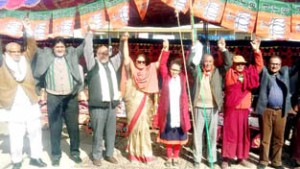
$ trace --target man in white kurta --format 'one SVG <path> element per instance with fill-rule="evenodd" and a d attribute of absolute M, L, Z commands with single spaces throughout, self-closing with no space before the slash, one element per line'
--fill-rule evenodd
<path fill-rule="evenodd" d="M 29 23 L 23 23 L 27 34 L 27 48 L 23 53 L 21 50 L 21 46 L 17 43 L 13 42 L 6 44 L 4 54 L 0 53 L 0 99 L 1 121 L 7 121 L 8 125 L 10 140 L 11 157 L 13 165 L 13 169 L 18 169 L 22 167 L 23 151 L 23 138 L 27 132 L 30 143 L 30 165 L 38 167 L 44 167 L 48 166 L 41 160 L 42 151 L 41 124 L 40 118 L 41 114 L 39 106 L 37 102 L 38 98 L 35 92 L 35 84 L 30 65 L 32 59 L 36 50 L 36 43 L 32 36 L 30 25 Z"/>

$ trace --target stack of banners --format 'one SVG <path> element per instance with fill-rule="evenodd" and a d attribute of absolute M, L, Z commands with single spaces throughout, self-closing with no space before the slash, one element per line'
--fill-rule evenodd
<path fill-rule="evenodd" d="M 41 11 L 37 12 L 30 12 L 29 14 L 29 18 L 31 22 L 32 29 L 34 33 L 34 36 L 36 40 L 46 40 L 48 39 L 49 31 L 50 19 L 52 15 L 52 12 L 48 11 Z"/>
<path fill-rule="evenodd" d="M 75 21 L 74 16 L 75 18 L 76 8 L 77 7 L 71 7 L 73 8 L 61 9 L 52 11 L 53 17 L 53 27 L 52 29 L 53 37 L 61 36 L 64 37 L 71 37 L 73 36 Z"/>
<path fill-rule="evenodd" d="M 149 4 L 149 0 L 134 0 L 139 14 L 141 18 L 141 20 L 145 20 L 144 19 L 146 15 Z"/>
<path fill-rule="evenodd" d="M 110 26 L 111 24 L 112 28 L 121 28 L 128 25 L 129 17 L 129 0 L 105 0 L 105 3 L 107 11 L 109 18 Z"/>
<path fill-rule="evenodd" d="M 195 0 L 193 6 L 194 15 L 197 17 L 202 19 L 208 22 L 215 23 L 220 23 L 222 18 L 226 0 Z"/>
<path fill-rule="evenodd" d="M 165 3 L 169 6 L 175 9 L 184 13 L 186 13 L 189 9 L 190 5 L 190 1 L 192 0 L 160 0 Z"/>
<path fill-rule="evenodd" d="M 222 20 L 221 26 L 233 30 L 237 32 L 247 32 L 252 33 L 254 30 L 257 15 L 258 7 L 258 0 L 246 0 L 248 1 L 242 0 L 227 0 L 226 6 L 225 9 Z"/>
<path fill-rule="evenodd" d="M 90 24 L 93 24 L 94 29 L 100 29 L 106 27 L 107 25 L 105 10 L 105 5 L 103 1 L 96 1 L 96 2 L 86 5 L 79 7 L 80 18 L 81 28 L 82 34 L 85 34 L 87 32 L 87 28 L 90 21 Z"/>
<path fill-rule="evenodd" d="M 294 3 L 293 5 L 292 3 L 292 9 L 291 26 L 291 38 L 289 39 L 296 40 L 300 40 L 300 4 L 298 4 Z"/>
<path fill-rule="evenodd" d="M 290 34 L 291 16 L 291 12 L 292 12 L 290 4 L 282 2 L 270 0 L 260 0 L 259 6 L 258 17 L 257 15 L 256 34 L 259 36 L 277 40 L 284 40 L 289 39 Z"/>
<path fill-rule="evenodd" d="M 2 11 L 4 10 L 0 11 L 0 34 L 2 35 L 6 35 L 15 38 L 19 38 L 23 36 L 23 25 L 22 21 L 23 21 L 27 14 L 27 12 L 23 11 Z"/>

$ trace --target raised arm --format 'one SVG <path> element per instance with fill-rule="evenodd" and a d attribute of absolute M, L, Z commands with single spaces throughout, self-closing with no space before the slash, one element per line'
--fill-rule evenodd
<path fill-rule="evenodd" d="M 163 51 L 168 50 L 169 50 L 169 41 L 166 39 L 164 39 L 163 43 L 163 47 L 158 59 L 155 64 L 156 64 L 156 68 L 157 70 L 160 66 L 161 59 L 162 57 Z"/>
<path fill-rule="evenodd" d="M 255 66 L 259 74 L 262 70 L 264 65 L 262 54 L 259 48 L 260 48 L 261 40 L 258 38 L 254 39 L 251 43 L 250 41 L 253 50 L 254 52 Z"/>
<path fill-rule="evenodd" d="M 222 38 L 218 40 L 218 43 L 217 41 L 219 51 L 222 53 L 222 56 L 224 60 L 223 68 L 225 72 L 231 67 L 233 63 L 232 60 L 232 56 L 226 48 L 226 43 L 224 38 Z"/>
<path fill-rule="evenodd" d="M 200 41 L 196 41 L 195 46 L 194 44 L 191 48 L 191 51 L 189 55 L 187 63 L 188 63 L 188 68 L 189 66 L 190 71 L 195 72 L 196 70 L 196 68 L 200 63 L 202 59 L 203 55 L 203 46 Z"/>
<path fill-rule="evenodd" d="M 163 78 L 168 75 L 168 70 L 167 63 L 169 56 L 170 52 L 169 51 L 169 42 L 166 38 L 163 43 L 163 47 L 162 51 L 160 55 L 160 60 L 159 64 L 160 62 L 159 69 L 160 73 Z"/>
<path fill-rule="evenodd" d="M 85 61 L 86 61 L 87 69 L 89 71 L 94 67 L 95 63 L 95 61 L 93 49 L 93 38 L 92 29 L 91 31 L 89 26 L 88 31 L 85 42 L 85 44 L 83 49 Z"/>
<path fill-rule="evenodd" d="M 33 36 L 33 32 L 31 26 L 31 25 L 28 19 L 26 19 L 23 21 L 23 25 L 25 30 L 26 35 L 27 47 L 24 53 L 25 57 L 29 60 L 32 61 L 33 57 L 34 57 L 37 50 L 37 46 L 36 41 Z"/>
<path fill-rule="evenodd" d="M 128 68 L 130 64 L 131 60 L 130 55 L 129 57 L 129 52 L 128 41 L 129 35 L 126 31 L 125 35 L 127 36 L 124 36 L 123 47 L 123 48 L 124 64 L 126 68 Z"/>
<path fill-rule="evenodd" d="M 128 39 L 128 33 L 124 33 L 121 37 L 120 39 L 119 52 L 117 54 L 110 58 L 110 60 L 112 64 L 113 65 L 115 70 L 118 70 L 120 67 L 122 63 L 123 55 L 124 50 L 123 52 L 124 43 L 125 39 Z"/>

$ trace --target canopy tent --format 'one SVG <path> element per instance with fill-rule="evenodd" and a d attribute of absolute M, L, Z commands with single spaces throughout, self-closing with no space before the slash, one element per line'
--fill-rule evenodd
<path fill-rule="evenodd" d="M 269 1 L 273 3 L 277 2 L 286 4 L 279 4 L 292 9 L 291 2 L 300 2 L 300 0 L 282 0 L 280 1 L 270 0 L 210 0 L 173 0 L 79 0 L 75 1 L 69 0 L 2 0 L 0 3 L 0 9 L 9 9 L 9 11 L 3 10 L 0 11 L 0 34 L 2 34 L 18 38 L 21 37 L 20 30 L 23 28 L 20 22 L 27 15 L 35 22 L 34 26 L 39 34 L 36 36 L 37 40 L 44 40 L 54 36 L 74 37 L 74 29 L 81 29 L 80 33 L 85 34 L 85 28 L 89 19 L 97 20 L 99 24 L 98 31 L 121 31 L 128 30 L 134 32 L 142 31 L 143 32 L 149 31 L 164 32 L 169 32 L 175 30 L 178 25 L 174 4 L 185 4 L 186 7 L 179 12 L 179 23 L 182 25 L 191 25 L 190 10 L 190 1 L 193 3 L 195 17 L 195 23 L 198 23 L 205 19 L 195 15 L 202 11 L 207 11 L 210 7 L 210 12 L 216 14 L 214 8 L 219 9 L 212 2 L 217 2 L 223 5 L 224 13 L 218 14 L 219 20 L 206 22 L 216 25 L 219 30 L 229 30 L 233 32 L 259 33 L 258 29 L 263 37 L 266 33 L 266 37 L 271 36 L 270 39 L 274 39 L 287 40 L 299 36 L 298 41 L 300 38 L 300 9 L 299 12 L 299 21 L 295 24 L 291 23 L 291 12 L 279 11 L 285 8 L 273 9 L 266 14 L 272 15 L 273 12 L 282 17 L 286 13 L 290 14 L 284 18 L 273 19 L 267 18 L 258 18 L 267 12 L 263 11 L 259 15 L 258 7 L 262 1 L 266 1 L 264 5 Z M 237 12 L 236 7 L 232 6 L 234 2 L 242 7 L 251 8 L 255 6 L 254 12 L 250 14 L 246 12 Z M 15 18 L 9 27 L 9 21 L 2 18 Z M 119 9 L 114 7 L 121 4 L 121 12 L 116 13 Z M 209 7 L 203 5 L 205 1 L 211 5 Z M 117 19 L 122 20 L 122 24 L 115 22 Z M 252 21 L 249 29 L 247 28 L 250 23 L 244 23 Z M 299 31 L 296 35 L 289 33 Z M 188 32 L 188 27 L 182 31 Z M 140 12 L 143 7 L 144 13 Z M 154 29 L 149 27 L 160 27 Z M 291 28 L 294 24 L 295 29 Z M 212 18 L 212 15 L 207 16 Z M 228 10 L 226 8 L 233 8 Z"/>

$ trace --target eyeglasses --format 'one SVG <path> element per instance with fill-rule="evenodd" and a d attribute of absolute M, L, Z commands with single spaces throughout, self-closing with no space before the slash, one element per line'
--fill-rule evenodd
<path fill-rule="evenodd" d="M 20 51 L 9 51 L 11 50 L 7 51 L 12 54 L 20 54 L 22 52 Z"/>
<path fill-rule="evenodd" d="M 136 62 L 139 64 L 145 64 L 147 62 L 138 60 Z"/>
<path fill-rule="evenodd" d="M 98 52 L 97 54 L 105 55 L 109 55 L 109 53 L 107 52 Z"/>
<path fill-rule="evenodd" d="M 270 63 L 270 65 L 274 66 L 278 66 L 282 64 L 278 63 Z"/>
<path fill-rule="evenodd" d="M 180 72 L 182 70 L 178 69 L 170 69 L 171 71 L 176 72 Z"/>

